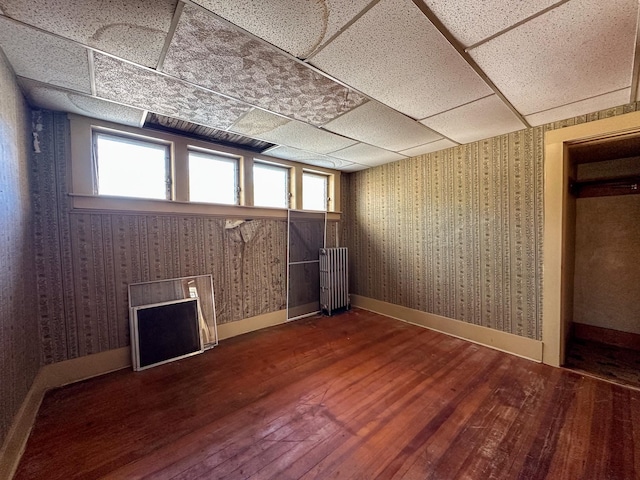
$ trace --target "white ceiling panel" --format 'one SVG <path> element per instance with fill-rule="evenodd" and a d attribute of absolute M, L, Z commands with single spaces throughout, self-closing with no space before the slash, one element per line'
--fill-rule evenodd
<path fill-rule="evenodd" d="M 240 98 L 256 106 L 293 118 L 320 126 L 363 102 L 367 98 L 335 82 L 286 55 L 277 49 L 261 42 L 218 19 L 212 14 L 197 6 L 186 5 L 177 26 L 176 31 L 165 58 L 163 70 L 170 74 L 235 98 Z"/>
<path fill-rule="evenodd" d="M 526 116 L 525 118 L 532 126 L 536 126 L 594 112 L 627 103 L 628 104 L 631 88 L 624 89 L 595 97 L 541 112 Z"/>
<path fill-rule="evenodd" d="M 262 140 L 277 144 L 284 145 L 316 153 L 325 154 L 347 147 L 356 143 L 354 140 L 331 133 L 305 123 L 294 120 L 293 120 L 272 129 L 253 136 Z M 249 135 L 250 134 L 235 129 L 235 127 L 232 129 L 238 133 Z M 242 121 L 247 121 L 246 116 Z M 247 116 L 251 116 L 250 112 Z"/>
<path fill-rule="evenodd" d="M 437 151 L 456 146 L 459 144 L 447 139 L 442 139 L 423 145 L 422 145 L 398 152 L 409 157 L 413 157 Z"/>
<path fill-rule="evenodd" d="M 406 156 L 366 144 L 357 144 L 339 151 L 331 153 L 331 156 L 339 158 L 364 165 L 373 166 L 408 158 Z"/>
<path fill-rule="evenodd" d="M 100 0 L 2 0 L 2 8 L 5 15 L 20 21 L 146 66 L 156 67 L 177 5 L 177 0 L 155 0 L 151 2 L 143 0 L 111 0 L 107 2 Z"/>
<path fill-rule="evenodd" d="M 348 172 L 346 173 L 360 171 L 370 168 L 369 166 L 357 164 L 358 163 L 354 163 L 350 165 L 341 169 L 344 172 Z"/>
<path fill-rule="evenodd" d="M 84 47 L 71 42 L 23 25 L 4 17 L 0 17 L 0 45 L 17 75 L 37 80 L 46 83 L 86 93 L 91 93 L 91 89 L 87 51 Z"/>
<path fill-rule="evenodd" d="M 634 51 L 638 2 L 634 0 L 573 0 L 471 50 L 470 54 L 506 97 L 524 116 L 624 88 L 630 87 Z"/>
<path fill-rule="evenodd" d="M 207 126 L 222 129 L 229 127 L 239 118 L 251 109 L 248 105 L 220 96 L 208 91 L 147 69 L 105 55 L 94 53 L 94 63 L 96 94 L 100 97 L 176 118 Z"/>
<path fill-rule="evenodd" d="M 492 95 L 423 120 L 420 122 L 426 125 L 458 143 L 467 143 L 522 129 L 526 127 L 504 102 L 497 95 Z"/>
<path fill-rule="evenodd" d="M 491 94 L 491 90 L 423 14 L 413 2 L 405 0 L 382 0 L 310 60 L 312 64 L 368 95 L 416 119 L 424 118 Z"/>
<path fill-rule="evenodd" d="M 57 88 L 35 81 L 19 77 L 19 84 L 32 106 L 53 110 L 68 112 L 99 119 L 134 126 L 141 127 L 144 111 L 105 100 Z"/>
<path fill-rule="evenodd" d="M 369 4 L 371 0 L 336 0 L 314 1 L 287 0 L 260 2 L 253 0 L 243 0 L 230 2 L 226 0 L 195 0 L 195 2 L 240 27 L 299 58 L 305 58 L 335 34 L 350 20 Z"/>
<path fill-rule="evenodd" d="M 376 101 L 370 101 L 326 124 L 323 128 L 388 150 L 397 151 L 417 146 L 440 139 L 441 136 L 402 114 Z"/>
<path fill-rule="evenodd" d="M 327 168 L 336 169 L 340 170 L 353 164 L 352 162 L 330 156 L 313 153 L 286 146 L 275 146 L 263 152 L 265 155 L 269 155 L 278 158 L 295 161 L 311 165 Z"/>
<path fill-rule="evenodd" d="M 291 120 L 285 117 L 268 112 L 257 108 L 254 108 L 245 115 L 236 121 L 230 128 L 231 131 L 248 136 L 255 137 L 272 131 L 290 122 Z"/>
<path fill-rule="evenodd" d="M 507 0 L 457 0 L 453 2 L 449 0 L 422 0 L 462 45 L 470 46 L 506 29 L 559 2 L 555 0 L 519 1 Z"/>

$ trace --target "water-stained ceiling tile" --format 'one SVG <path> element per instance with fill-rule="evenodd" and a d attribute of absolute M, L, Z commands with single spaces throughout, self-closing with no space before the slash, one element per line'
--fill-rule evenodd
<path fill-rule="evenodd" d="M 459 145 L 451 140 L 445 139 L 440 139 L 440 140 L 401 151 L 398 153 L 411 157 L 413 157 L 441 150 Z"/>
<path fill-rule="evenodd" d="M 340 170 L 353 164 L 351 162 L 325 155 L 317 154 L 294 148 L 285 146 L 277 146 L 262 152 L 266 155 L 274 157 L 298 162 L 315 166 Z"/>
<path fill-rule="evenodd" d="M 90 94 L 91 88 L 87 50 L 83 47 L 74 43 L 23 25 L 4 17 L 0 17 L 0 45 L 17 75 L 33 79 L 42 82 Z"/>
<path fill-rule="evenodd" d="M 638 4 L 637 0 L 572 0 L 493 39 L 469 51 L 472 57 L 521 114 L 528 115 L 631 86 Z"/>
<path fill-rule="evenodd" d="M 365 97 L 325 77 L 268 45 L 233 27 L 197 6 L 186 5 L 181 16 L 163 64 L 163 71 L 175 76 L 276 113 L 317 125 L 321 125 L 364 102 Z"/>
<path fill-rule="evenodd" d="M 177 0 L 111 0 L 107 2 L 99 0 L 35 0 L 26 2 L 22 0 L 0 0 L 0 5 L 5 15 L 20 21 L 146 66 L 156 67 L 177 5 Z"/>
<path fill-rule="evenodd" d="M 563 1 L 553 0 L 539 0 L 528 2 L 508 0 L 457 0 L 453 2 L 449 0 L 421 0 L 427 5 L 455 38 L 465 46 L 469 46 L 500 32 L 519 22 L 524 20 L 549 7 Z"/>
<path fill-rule="evenodd" d="M 230 129 L 235 132 L 250 136 L 257 137 L 263 134 L 268 133 L 290 122 L 291 120 L 285 117 L 281 116 L 256 108 L 252 108 L 251 111 L 236 121 Z"/>
<path fill-rule="evenodd" d="M 417 146 L 440 139 L 440 135 L 417 122 L 376 101 L 371 101 L 324 125 L 325 129 L 389 150 L 398 151 Z"/>
<path fill-rule="evenodd" d="M 339 158 L 364 165 L 373 166 L 400 160 L 407 158 L 405 155 L 403 155 L 366 144 L 357 144 L 336 152 L 332 152 L 330 156 Z"/>
<path fill-rule="evenodd" d="M 420 122 L 459 143 L 467 143 L 527 128 L 506 104 L 495 94 L 456 108 L 423 120 Z"/>
<path fill-rule="evenodd" d="M 47 109 L 73 113 L 89 117 L 131 126 L 141 126 L 144 114 L 143 110 L 123 105 L 109 101 L 53 87 L 49 85 L 23 78 L 19 78 L 19 85 L 32 106 Z"/>
<path fill-rule="evenodd" d="M 630 87 L 605 94 L 540 112 L 525 116 L 525 118 L 530 125 L 535 126 L 541 125 L 606 109 L 612 106 L 623 105 L 629 101 L 631 91 Z"/>
<path fill-rule="evenodd" d="M 232 131 L 246 135 L 251 135 L 255 137 L 275 144 L 284 145 L 316 153 L 325 154 L 355 144 L 355 140 L 343 137 L 296 120 L 290 120 L 276 126 L 278 117 L 272 114 L 275 118 L 273 122 L 265 122 L 265 113 L 256 108 L 231 127 Z M 267 129 L 263 127 L 268 123 L 274 124 L 273 128 Z M 256 122 L 251 121 L 256 116 Z"/>
<path fill-rule="evenodd" d="M 310 62 L 322 70 L 364 93 L 415 119 L 421 119 L 491 94 L 492 90 L 486 84 L 424 15 L 413 2 L 405 0 L 382 0 L 318 53 L 310 58 Z"/>
<path fill-rule="evenodd" d="M 371 0 L 285 0 L 266 2 L 257 2 L 253 0 L 245 0 L 229 2 L 228 0 L 195 0 L 195 2 L 240 27 L 299 58 L 305 58 L 339 31 L 347 23 L 368 5 Z"/>
<path fill-rule="evenodd" d="M 96 88 L 96 94 L 100 97 L 120 102 L 157 113 L 221 129 L 225 129 L 232 125 L 240 116 L 248 112 L 250 107 L 242 103 L 221 96 L 181 81 L 135 65 L 105 55 L 94 53 L 94 65 Z"/>

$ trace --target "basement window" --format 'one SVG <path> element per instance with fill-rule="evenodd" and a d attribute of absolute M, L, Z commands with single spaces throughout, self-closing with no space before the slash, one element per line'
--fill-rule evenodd
<path fill-rule="evenodd" d="M 311 172 L 304 171 L 302 177 L 303 210 L 308 210 L 327 211 L 329 202 L 328 191 L 329 179 L 327 175 Z"/>
<path fill-rule="evenodd" d="M 168 144 L 100 132 L 96 131 L 93 136 L 94 144 L 94 169 L 96 190 L 98 195 L 155 199 L 171 199 L 170 154 L 170 149 Z"/>
<path fill-rule="evenodd" d="M 189 184 L 189 201 L 194 202 L 211 203 L 235 205 L 239 204 L 239 184 L 238 180 L 239 162 L 238 158 L 231 157 L 211 152 L 189 151 L 188 156 Z"/>
<path fill-rule="evenodd" d="M 255 162 L 253 166 L 254 188 L 254 206 L 280 208 L 284 209 L 289 208 L 290 191 L 289 186 L 290 172 L 290 168 L 276 164 L 262 163 Z"/>

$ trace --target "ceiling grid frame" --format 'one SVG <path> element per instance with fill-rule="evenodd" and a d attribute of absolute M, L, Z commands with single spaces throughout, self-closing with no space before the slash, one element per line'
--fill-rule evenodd
<path fill-rule="evenodd" d="M 120 97 L 112 99 L 98 96 L 96 86 L 96 74 L 94 62 L 96 53 L 106 56 L 155 74 L 170 79 L 174 82 L 179 82 L 190 88 L 208 92 L 213 95 L 243 104 L 248 109 L 231 123 L 222 128 L 218 125 L 210 124 L 205 126 L 233 133 L 233 125 L 249 114 L 254 108 L 295 122 L 301 120 L 274 111 L 235 95 L 230 95 L 217 90 L 167 73 L 162 71 L 163 63 L 172 41 L 186 5 L 190 5 L 201 9 L 209 15 L 226 24 L 233 30 L 258 42 L 273 51 L 299 64 L 332 82 L 345 88 L 349 92 L 353 92 L 365 99 L 360 104 L 351 106 L 333 118 L 320 124 L 313 124 L 305 121 L 304 123 L 318 129 L 318 132 L 324 132 L 343 137 L 355 142 L 351 145 L 322 155 L 330 156 L 338 152 L 362 145 L 362 148 L 369 147 L 383 150 L 391 154 L 398 154 L 402 156 L 406 156 L 405 152 L 418 150 L 431 144 L 443 145 L 448 142 L 454 144 L 466 143 L 442 132 L 425 125 L 422 121 L 445 114 L 464 106 L 469 106 L 476 102 L 488 99 L 495 95 L 514 116 L 526 127 L 538 124 L 531 121 L 532 117 L 537 116 L 541 118 L 547 113 L 545 122 L 558 120 L 554 117 L 562 114 L 564 107 L 569 108 L 573 106 L 576 110 L 591 108 L 599 102 L 588 102 L 600 99 L 603 108 L 620 105 L 622 93 L 627 97 L 623 100 L 635 101 L 639 98 L 640 76 L 640 9 L 636 8 L 635 13 L 635 36 L 633 46 L 633 60 L 631 64 L 631 86 L 605 92 L 601 92 L 562 104 L 549 102 L 552 106 L 530 113 L 520 113 L 497 85 L 485 71 L 474 59 L 469 52 L 529 22 L 572 2 L 580 3 L 576 0 L 560 0 L 529 16 L 520 20 L 465 47 L 456 38 L 451 30 L 447 27 L 427 5 L 419 0 L 406 0 L 406 4 L 414 4 L 462 59 L 480 78 L 493 93 L 484 96 L 438 112 L 423 118 L 415 118 L 404 113 L 391 106 L 383 104 L 386 108 L 431 131 L 439 137 L 431 141 L 413 147 L 398 149 L 400 145 L 395 145 L 393 149 L 380 146 L 380 143 L 372 143 L 356 136 L 348 136 L 332 131 L 325 127 L 332 122 L 337 120 L 359 108 L 365 106 L 371 102 L 379 102 L 373 97 L 350 85 L 348 81 L 344 81 L 310 64 L 309 61 L 321 52 L 329 45 L 348 30 L 374 7 L 379 4 L 390 0 L 373 0 L 368 2 L 363 9 L 360 4 L 356 7 L 360 9 L 357 14 L 351 16 L 357 9 L 340 9 L 339 4 L 340 0 L 336 0 L 333 5 L 338 5 L 337 12 L 341 14 L 349 13 L 349 16 L 337 17 L 339 19 L 333 22 L 334 26 L 341 25 L 337 30 L 331 29 L 331 36 L 323 39 L 305 58 L 297 57 L 249 31 L 233 23 L 192 0 L 179 0 L 174 3 L 175 7 L 172 17 L 167 17 L 166 0 L 160 10 L 164 13 L 156 15 L 155 11 L 149 10 L 153 15 L 152 22 L 162 18 L 164 41 L 156 67 L 141 64 L 109 51 L 105 51 L 100 48 L 83 43 L 75 38 L 83 39 L 87 34 L 88 30 L 84 29 L 77 34 L 72 35 L 73 38 L 64 36 L 69 31 L 69 25 L 63 25 L 53 31 L 47 30 L 48 26 L 45 14 L 40 13 L 32 15 L 40 22 L 38 25 L 19 20 L 20 16 L 14 13 L 15 8 L 11 11 L 12 17 L 8 17 L 9 10 L 0 11 L 0 20 L 13 22 L 32 31 L 36 31 L 83 48 L 86 52 L 90 88 L 89 92 L 76 90 L 73 86 L 69 88 L 63 86 L 41 81 L 32 77 L 23 77 L 37 83 L 52 89 L 52 93 L 59 92 L 65 92 L 87 98 L 92 98 L 98 101 L 136 109 L 142 111 L 141 120 L 142 125 L 149 109 L 141 108 L 141 104 L 135 106 Z M 117 33 L 119 27 L 114 23 L 117 17 L 109 18 L 109 12 L 101 17 L 104 26 L 113 27 Z M 291 142 L 286 143 L 286 138 L 282 137 L 279 145 L 304 151 L 311 155 L 318 154 L 311 151 L 291 146 Z M 629 30 L 625 27 L 624 39 L 625 51 L 628 50 L 629 42 L 632 38 Z M 630 18 L 629 11 L 629 2 L 619 2 L 615 3 L 621 6 L 625 4 L 628 19 Z M 38 4 L 50 5 L 54 6 L 55 2 L 48 0 L 38 0 Z M 107 39 L 101 45 L 113 46 L 113 40 Z M 50 22 L 54 20 L 61 13 L 53 12 Z M 126 38 L 130 40 L 139 34 L 139 30 Z M 117 6 L 114 12 L 122 12 L 127 10 Z M 131 44 L 122 51 L 132 53 Z M 79 13 L 85 16 L 81 18 L 79 22 L 86 22 L 86 13 Z M 166 22 L 167 18 L 171 19 L 168 32 Z M 150 52 L 148 48 L 144 47 L 139 52 Z M 91 2 L 90 10 L 95 7 L 95 2 Z M 474 128 L 474 124 L 470 121 L 469 128 Z M 18 0 L 8 0 L 9 4 Z M 494 8 L 498 6 L 498 2 L 494 2 Z M 592 89 L 590 93 L 599 91 L 596 89 Z M 142 54 L 133 52 L 133 56 Z M 579 106 L 581 102 L 585 102 L 584 106 Z M 27 22 L 32 17 L 26 16 Z M 0 48 L 5 47 L 0 41 Z M 141 18 L 140 14 L 136 14 L 137 18 Z M 624 22 L 627 27 L 630 22 Z M 81 8 L 78 12 L 85 12 Z M 139 26 L 134 24 L 135 29 Z M 419 95 L 420 91 L 414 93 Z M 344 160 L 333 157 L 337 160 Z M 629 92 L 625 91 L 629 87 Z M 515 20 L 514 16 L 510 16 Z M 595 85 L 599 85 L 596 81 Z"/>
<path fill-rule="evenodd" d="M 524 117 L 511 103 L 495 84 L 466 51 L 462 45 L 445 26 L 441 21 L 422 0 L 412 0 L 412 1 L 459 54 L 463 59 L 480 77 L 487 85 L 505 104 L 526 127 L 530 128 L 531 126 Z"/>

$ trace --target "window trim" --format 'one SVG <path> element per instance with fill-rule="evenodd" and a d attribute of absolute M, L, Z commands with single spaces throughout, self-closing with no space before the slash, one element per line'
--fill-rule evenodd
<path fill-rule="evenodd" d="M 332 197 L 330 191 L 330 180 L 329 175 L 323 172 L 318 172 L 318 171 L 306 168 L 303 168 L 302 174 L 303 180 L 305 175 L 320 177 L 324 178 L 326 182 L 326 191 L 325 206 L 325 210 L 320 210 L 322 211 L 329 212 L 331 207 L 332 201 Z"/>
<path fill-rule="evenodd" d="M 119 212 L 147 214 L 191 214 L 230 218 L 287 218 L 287 209 L 253 206 L 253 162 L 266 162 L 289 167 L 291 173 L 289 187 L 291 195 L 290 209 L 302 211 L 302 171 L 311 169 L 328 175 L 330 179 L 329 187 L 331 198 L 335 198 L 332 211 L 328 211 L 329 220 L 340 220 L 340 195 L 341 175 L 340 171 L 298 163 L 240 149 L 155 130 L 117 124 L 69 113 L 71 135 L 69 181 L 69 194 L 74 209 L 79 211 L 108 212 Z M 100 130 L 108 133 L 164 143 L 170 145 L 173 200 L 159 200 L 124 197 L 97 196 L 94 192 L 92 141 L 93 130 Z M 240 205 L 234 205 L 188 202 L 188 153 L 189 149 L 209 151 L 238 158 L 239 167 Z"/>
<path fill-rule="evenodd" d="M 171 143 L 155 138 L 123 134 L 119 132 L 98 128 L 92 128 L 91 134 L 92 140 L 92 150 L 91 154 L 92 162 L 92 176 L 93 194 L 100 197 L 109 196 L 117 196 L 115 195 L 107 195 L 99 193 L 98 148 L 98 137 L 110 137 L 116 139 L 121 139 L 127 143 L 142 145 L 147 144 L 162 146 L 165 150 L 165 163 L 164 167 L 165 187 L 165 200 L 170 201 L 174 199 L 173 177 L 172 173 L 173 167 L 173 158 L 171 150 Z M 150 199 L 146 197 L 130 197 L 123 195 L 117 195 L 118 197 L 129 198 L 139 198 Z"/>
<path fill-rule="evenodd" d="M 283 170 L 286 174 L 286 189 L 285 196 L 287 207 L 284 209 L 291 209 L 292 207 L 293 195 L 291 186 L 293 177 L 293 170 L 291 166 L 277 162 L 270 161 L 262 159 L 254 159 L 252 167 L 253 173 L 252 186 L 255 194 L 255 169 L 256 165 L 264 166 L 268 168 L 272 168 L 274 170 Z M 254 196 L 253 206 L 264 208 L 283 208 L 281 207 L 267 207 L 255 205 L 255 198 Z"/>
<path fill-rule="evenodd" d="M 241 194 L 242 188 L 240 182 L 240 166 L 242 161 L 242 157 L 236 156 L 210 149 L 207 149 L 190 145 L 187 150 L 187 170 L 190 171 L 189 165 L 191 152 L 216 158 L 217 159 L 228 161 L 234 164 L 234 182 L 235 180 L 234 204 L 225 203 L 205 202 L 191 201 L 191 186 L 190 182 L 191 178 L 189 173 L 187 195 L 188 203 L 203 203 L 213 205 L 224 205 L 237 206 L 241 205 Z"/>

